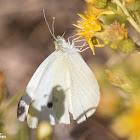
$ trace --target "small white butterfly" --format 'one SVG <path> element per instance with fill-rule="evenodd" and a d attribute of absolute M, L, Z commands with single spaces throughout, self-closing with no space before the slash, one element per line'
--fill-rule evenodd
<path fill-rule="evenodd" d="M 50 32 L 55 39 L 55 51 L 46 58 L 38 68 L 27 85 L 25 95 L 19 100 L 17 115 L 19 120 L 24 121 L 27 117 L 27 123 L 30 128 L 37 128 L 39 122 L 44 121 L 49 121 L 53 125 L 59 123 L 70 124 L 70 120 L 75 120 L 79 123 L 85 120 L 92 115 L 95 111 L 99 103 L 100 97 L 100 93 L 98 84 L 94 75 L 79 53 L 81 51 L 74 46 L 74 40 L 71 44 L 68 40 L 68 43 L 62 36 L 55 37 L 53 32 L 51 31 L 47 21 L 44 12 L 44 16 Z"/>

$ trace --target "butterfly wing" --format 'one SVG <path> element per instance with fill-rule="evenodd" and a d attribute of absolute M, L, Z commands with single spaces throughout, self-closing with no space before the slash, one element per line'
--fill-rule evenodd
<path fill-rule="evenodd" d="M 85 120 L 94 113 L 99 102 L 100 98 L 100 93 L 98 84 L 93 73 L 84 61 L 82 57 L 81 57 L 79 53 L 73 52 L 75 53 L 63 53 L 57 60 L 55 66 L 54 78 L 53 83 L 53 87 L 57 89 L 52 94 L 53 107 L 55 115 L 56 118 L 58 123 L 62 123 L 69 124 L 71 119 L 75 120 L 79 123 Z"/>
<path fill-rule="evenodd" d="M 46 75 L 46 73 L 51 72 L 48 74 L 47 75 L 52 76 L 53 74 L 53 68 L 56 58 L 59 56 L 60 52 L 56 52 L 56 51 L 54 52 L 43 61 L 34 74 L 28 84 L 26 88 L 26 91 L 22 98 L 20 100 L 18 106 L 17 112 L 17 116 L 20 121 L 24 121 L 28 113 L 29 108 L 30 104 L 34 105 L 34 103 L 36 107 L 36 105 L 34 101 L 36 97 L 37 99 L 38 90 L 42 85 L 42 81 L 44 81 L 44 75 Z M 47 89 L 47 94 L 50 94 L 49 89 Z M 30 121 L 31 120 L 30 118 L 32 117 L 29 117 Z M 49 78 L 48 76 L 47 80 Z M 45 87 L 44 91 L 46 89 Z M 30 109 L 32 110 L 34 109 Z M 34 111 L 30 111 L 32 112 Z M 51 84 L 51 81 L 50 82 Z M 28 119 L 27 120 L 28 122 Z"/>
<path fill-rule="evenodd" d="M 80 55 L 80 54 L 77 53 L 76 55 L 70 55 L 68 60 L 70 72 L 70 83 L 71 81 L 70 88 L 71 96 L 70 100 L 71 108 L 71 112 L 73 115 L 73 119 L 77 121 L 79 123 L 83 121 L 94 113 L 99 102 L 100 98 L 100 93 L 98 84 L 95 77 L 93 73 Z"/>
<path fill-rule="evenodd" d="M 66 53 L 62 53 L 61 51 L 55 52 L 48 57 L 38 68 L 27 86 L 25 95 L 22 98 L 19 103 L 18 112 L 22 111 L 23 113 L 17 117 L 20 121 L 24 121 L 27 115 L 27 120 L 28 126 L 32 128 L 36 128 L 39 122 L 43 120 L 49 121 L 53 125 L 57 123 L 62 123 L 69 124 L 71 119 L 77 120 L 78 124 L 79 123 L 85 120 L 85 119 L 93 114 L 99 102 L 100 96 L 99 88 L 96 80 L 92 72 L 84 61 L 78 53 L 72 54 Z"/>

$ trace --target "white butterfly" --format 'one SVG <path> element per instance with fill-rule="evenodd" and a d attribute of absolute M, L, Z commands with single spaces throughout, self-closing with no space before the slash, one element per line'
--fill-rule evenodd
<path fill-rule="evenodd" d="M 18 106 L 18 110 L 17 114 L 20 121 L 24 121 L 27 117 L 27 123 L 30 128 L 37 128 L 39 122 L 44 121 L 49 121 L 53 125 L 59 123 L 70 124 L 71 120 L 75 120 L 79 123 L 85 120 L 92 115 L 95 111 L 99 103 L 100 97 L 100 93 L 98 84 L 94 75 L 79 53 L 79 49 L 74 46 L 74 42 L 70 43 L 69 40 L 67 43 L 64 38 L 59 36 L 55 38 L 54 33 L 50 31 L 52 35 L 55 39 L 55 51 L 46 58 L 38 68 L 27 85 L 25 94 L 20 100 Z M 46 22 L 48 26 L 48 22 L 46 21 Z"/>

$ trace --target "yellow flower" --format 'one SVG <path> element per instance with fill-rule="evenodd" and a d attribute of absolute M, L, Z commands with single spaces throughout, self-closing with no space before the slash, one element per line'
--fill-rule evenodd
<path fill-rule="evenodd" d="M 120 22 L 115 21 L 113 24 L 105 26 L 105 30 L 102 34 L 102 39 L 103 37 L 105 41 L 106 40 L 110 41 L 111 45 L 109 46 L 114 49 L 117 49 L 119 46 L 120 41 L 121 41 L 128 38 L 128 29 L 123 28 L 125 27 L 125 26 L 124 22 L 123 24 L 118 23 Z"/>
<path fill-rule="evenodd" d="M 94 56 L 95 55 L 94 50 L 94 46 L 101 47 L 105 46 L 103 45 L 105 44 L 100 44 L 97 38 L 95 37 L 99 37 L 99 34 L 102 29 L 101 23 L 100 22 L 94 14 L 90 15 L 86 12 L 85 11 L 85 16 L 81 14 L 77 14 L 82 18 L 82 21 L 77 21 L 79 24 L 78 25 L 74 24 L 72 24 L 80 29 L 75 31 L 79 32 L 75 35 L 79 35 L 79 38 L 82 37 L 86 38 L 92 51 L 93 51 Z"/>
<path fill-rule="evenodd" d="M 101 31 L 101 27 L 100 23 L 94 14 L 90 15 L 86 12 L 85 13 L 86 14 L 85 16 L 81 14 L 77 14 L 84 20 L 80 21 L 76 21 L 80 24 L 76 25 L 75 24 L 73 25 L 77 27 L 81 29 L 76 31 L 79 32 L 76 34 L 80 36 L 78 37 L 84 37 L 86 38 L 95 36 L 96 32 Z"/>
<path fill-rule="evenodd" d="M 115 119 L 111 126 L 112 129 L 119 137 L 124 138 L 128 137 L 128 140 L 140 140 L 140 95 L 137 95 L 130 98 L 131 107 L 124 112 Z"/>
<path fill-rule="evenodd" d="M 106 38 L 110 38 L 109 39 L 111 42 L 115 42 L 119 40 L 121 40 L 128 37 L 128 31 L 129 30 L 125 29 L 124 30 L 125 24 L 120 25 L 120 23 L 116 21 L 114 23 L 106 27 L 105 33 L 104 33 Z"/>

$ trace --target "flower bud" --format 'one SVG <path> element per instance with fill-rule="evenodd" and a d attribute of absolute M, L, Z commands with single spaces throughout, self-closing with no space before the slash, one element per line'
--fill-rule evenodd
<path fill-rule="evenodd" d="M 98 9 L 103 9 L 107 7 L 107 0 L 95 0 L 95 4 L 94 2 L 93 6 Z"/>
<path fill-rule="evenodd" d="M 51 139 L 52 131 L 52 127 L 49 123 L 44 121 L 45 122 L 40 123 L 40 124 L 37 130 L 38 140 L 50 140 Z"/>
<path fill-rule="evenodd" d="M 134 41 L 130 38 L 126 38 L 122 40 L 121 40 L 118 45 L 120 50 L 123 52 L 128 54 L 134 51 L 135 49 L 135 45 Z"/>

